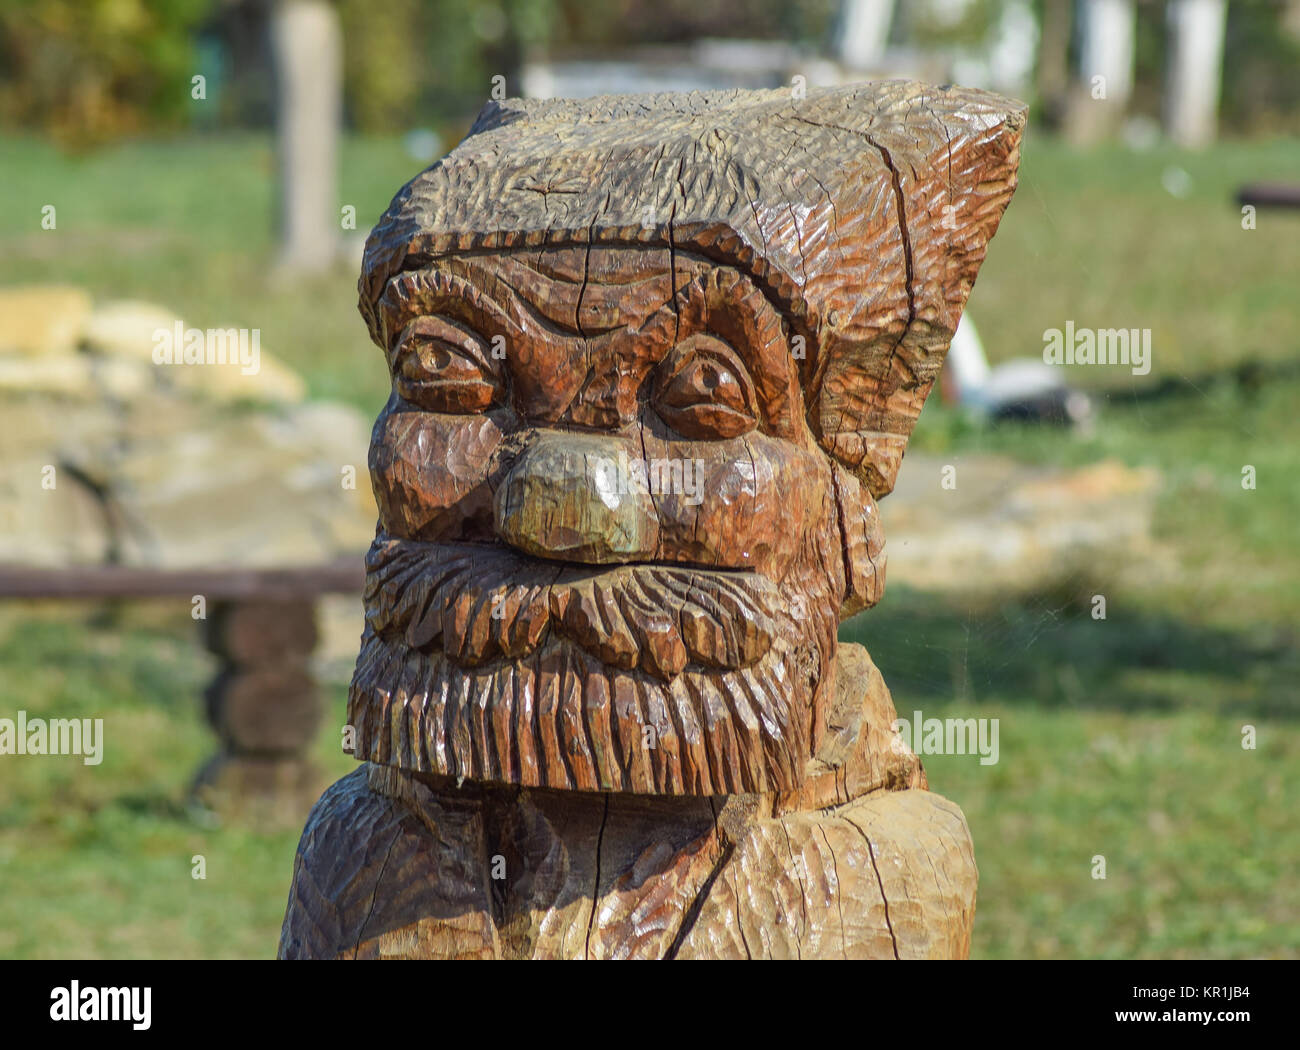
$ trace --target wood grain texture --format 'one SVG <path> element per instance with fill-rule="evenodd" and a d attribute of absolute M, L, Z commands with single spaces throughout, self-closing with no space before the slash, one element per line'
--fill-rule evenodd
<path fill-rule="evenodd" d="M 392 374 L 392 394 L 374 427 L 369 463 L 380 520 L 366 566 L 366 625 L 347 703 L 353 755 L 367 765 L 329 791 L 312 813 L 298 854 L 281 945 L 282 957 L 721 958 L 963 957 L 968 952 L 977 870 L 961 811 L 927 790 L 923 768 L 894 731 L 894 703 L 865 649 L 837 645 L 839 620 L 878 603 L 885 589 L 886 551 L 876 501 L 887 494 L 1015 181 L 1025 106 L 987 93 L 898 81 L 809 91 L 727 92 L 488 104 L 463 144 L 401 189 L 368 240 L 359 287 L 361 312 Z"/>
<path fill-rule="evenodd" d="M 958 807 L 927 791 L 907 790 L 867 796 L 835 809 L 788 814 L 778 819 L 754 822 L 739 841 L 678 953 L 679 958 L 873 959 L 962 958 L 968 956 L 977 877 L 969 831 Z"/>
<path fill-rule="evenodd" d="M 339 782 L 312 816 L 298 857 L 280 948 L 281 958 L 499 958 L 560 959 L 743 958 L 963 958 L 968 955 L 977 876 L 969 833 L 959 808 L 939 796 L 917 789 L 871 795 L 832 809 L 747 820 L 735 839 L 725 833 L 708 801 L 519 790 L 491 788 L 486 796 L 452 802 L 453 792 L 376 786 L 378 767 L 368 766 Z"/>
<path fill-rule="evenodd" d="M 315 808 L 300 844 L 280 948 L 280 957 L 417 958 L 961 958 L 968 952 L 977 876 L 969 833 L 957 806 L 925 790 L 922 766 L 892 730 L 895 713 L 887 690 L 864 648 L 850 645 L 828 736 L 810 769 L 805 795 L 690 798 L 524 789 L 417 775 L 370 763 L 334 786 Z"/>
<path fill-rule="evenodd" d="M 787 91 L 733 91 L 570 100 L 507 100 L 487 105 L 464 143 L 402 190 L 369 239 L 361 283 L 361 308 L 378 343 L 387 344 L 379 302 L 388 282 L 413 259 L 505 248 L 539 249 L 614 243 L 696 253 L 754 275 L 808 342 L 808 400 L 823 445 L 862 475 L 877 498 L 891 489 L 908 435 L 938 370 L 988 244 L 1014 189 L 1026 109 L 1019 103 L 977 90 L 892 81 L 811 90 L 800 100 Z"/>

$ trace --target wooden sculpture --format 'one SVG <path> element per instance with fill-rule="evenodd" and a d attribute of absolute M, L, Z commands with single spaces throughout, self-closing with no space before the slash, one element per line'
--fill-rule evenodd
<path fill-rule="evenodd" d="M 968 954 L 977 875 L 969 833 L 959 808 L 927 790 L 921 764 L 896 735 L 891 697 L 863 647 L 836 645 L 839 621 L 877 602 L 884 587 L 884 546 L 875 501 L 890 492 L 912 427 L 937 374 L 986 249 L 1015 186 L 1024 106 L 980 91 L 888 82 L 807 92 L 726 92 L 489 104 L 462 145 L 401 190 L 367 242 L 360 309 L 392 372 L 393 392 L 374 428 L 369 465 L 381 520 L 367 561 L 366 626 L 349 698 L 348 750 L 365 764 L 329 789 L 313 809 L 299 847 L 280 947 L 281 957 L 595 958 L 960 957 Z"/>

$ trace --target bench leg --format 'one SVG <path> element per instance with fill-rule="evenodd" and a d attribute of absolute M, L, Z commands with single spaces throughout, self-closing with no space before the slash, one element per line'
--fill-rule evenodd
<path fill-rule="evenodd" d="M 299 822 L 319 793 L 322 777 L 308 754 L 323 715 L 319 690 L 310 673 L 310 658 L 317 641 L 314 603 L 310 600 L 282 601 L 249 600 L 215 602 L 205 623 L 205 642 L 220 662 L 219 672 L 204 694 L 207 716 L 220 741 L 220 751 L 199 773 L 194 792 L 203 804 L 224 818 L 274 824 Z"/>

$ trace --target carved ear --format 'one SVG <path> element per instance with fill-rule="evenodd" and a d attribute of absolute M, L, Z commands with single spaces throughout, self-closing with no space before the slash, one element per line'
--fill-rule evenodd
<path fill-rule="evenodd" d="M 910 433 L 937 376 L 987 248 L 1014 190 L 1026 110 L 1021 104 L 983 93 L 954 90 L 899 100 L 897 106 L 884 105 L 866 133 L 885 167 L 892 192 L 874 198 L 875 215 L 862 207 L 856 221 L 866 225 L 886 219 L 895 226 L 873 237 L 874 267 L 865 287 L 849 287 L 819 304 L 819 355 L 809 380 L 809 419 L 823 447 L 862 481 L 876 499 L 891 492 Z M 841 202 L 838 213 L 843 226 L 848 208 Z"/>
<path fill-rule="evenodd" d="M 839 614 L 841 621 L 876 604 L 884 594 L 886 574 L 885 538 L 875 500 L 853 475 L 838 464 L 832 463 L 832 471 L 836 506 L 845 567 L 845 590 Z"/>

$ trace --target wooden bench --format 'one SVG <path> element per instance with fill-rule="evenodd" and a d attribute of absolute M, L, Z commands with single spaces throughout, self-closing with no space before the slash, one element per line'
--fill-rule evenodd
<path fill-rule="evenodd" d="M 93 565 L 54 569 L 0 565 L 0 598 L 79 601 L 169 598 L 188 598 L 206 645 L 219 658 L 219 671 L 204 693 L 206 716 L 219 737 L 219 750 L 197 775 L 194 793 L 209 807 L 223 814 L 257 813 L 299 822 L 322 786 L 308 753 L 324 712 L 318 689 L 310 670 L 310 657 L 317 643 L 316 600 L 327 593 L 361 594 L 364 580 L 363 558 L 359 555 L 325 565 L 277 569 L 228 568 L 206 569 L 157 569 L 111 565 Z"/>
<path fill-rule="evenodd" d="M 1258 183 L 1242 186 L 1238 192 L 1238 204 L 1266 208 L 1281 208 L 1300 209 L 1300 184 L 1270 183 Z"/>

